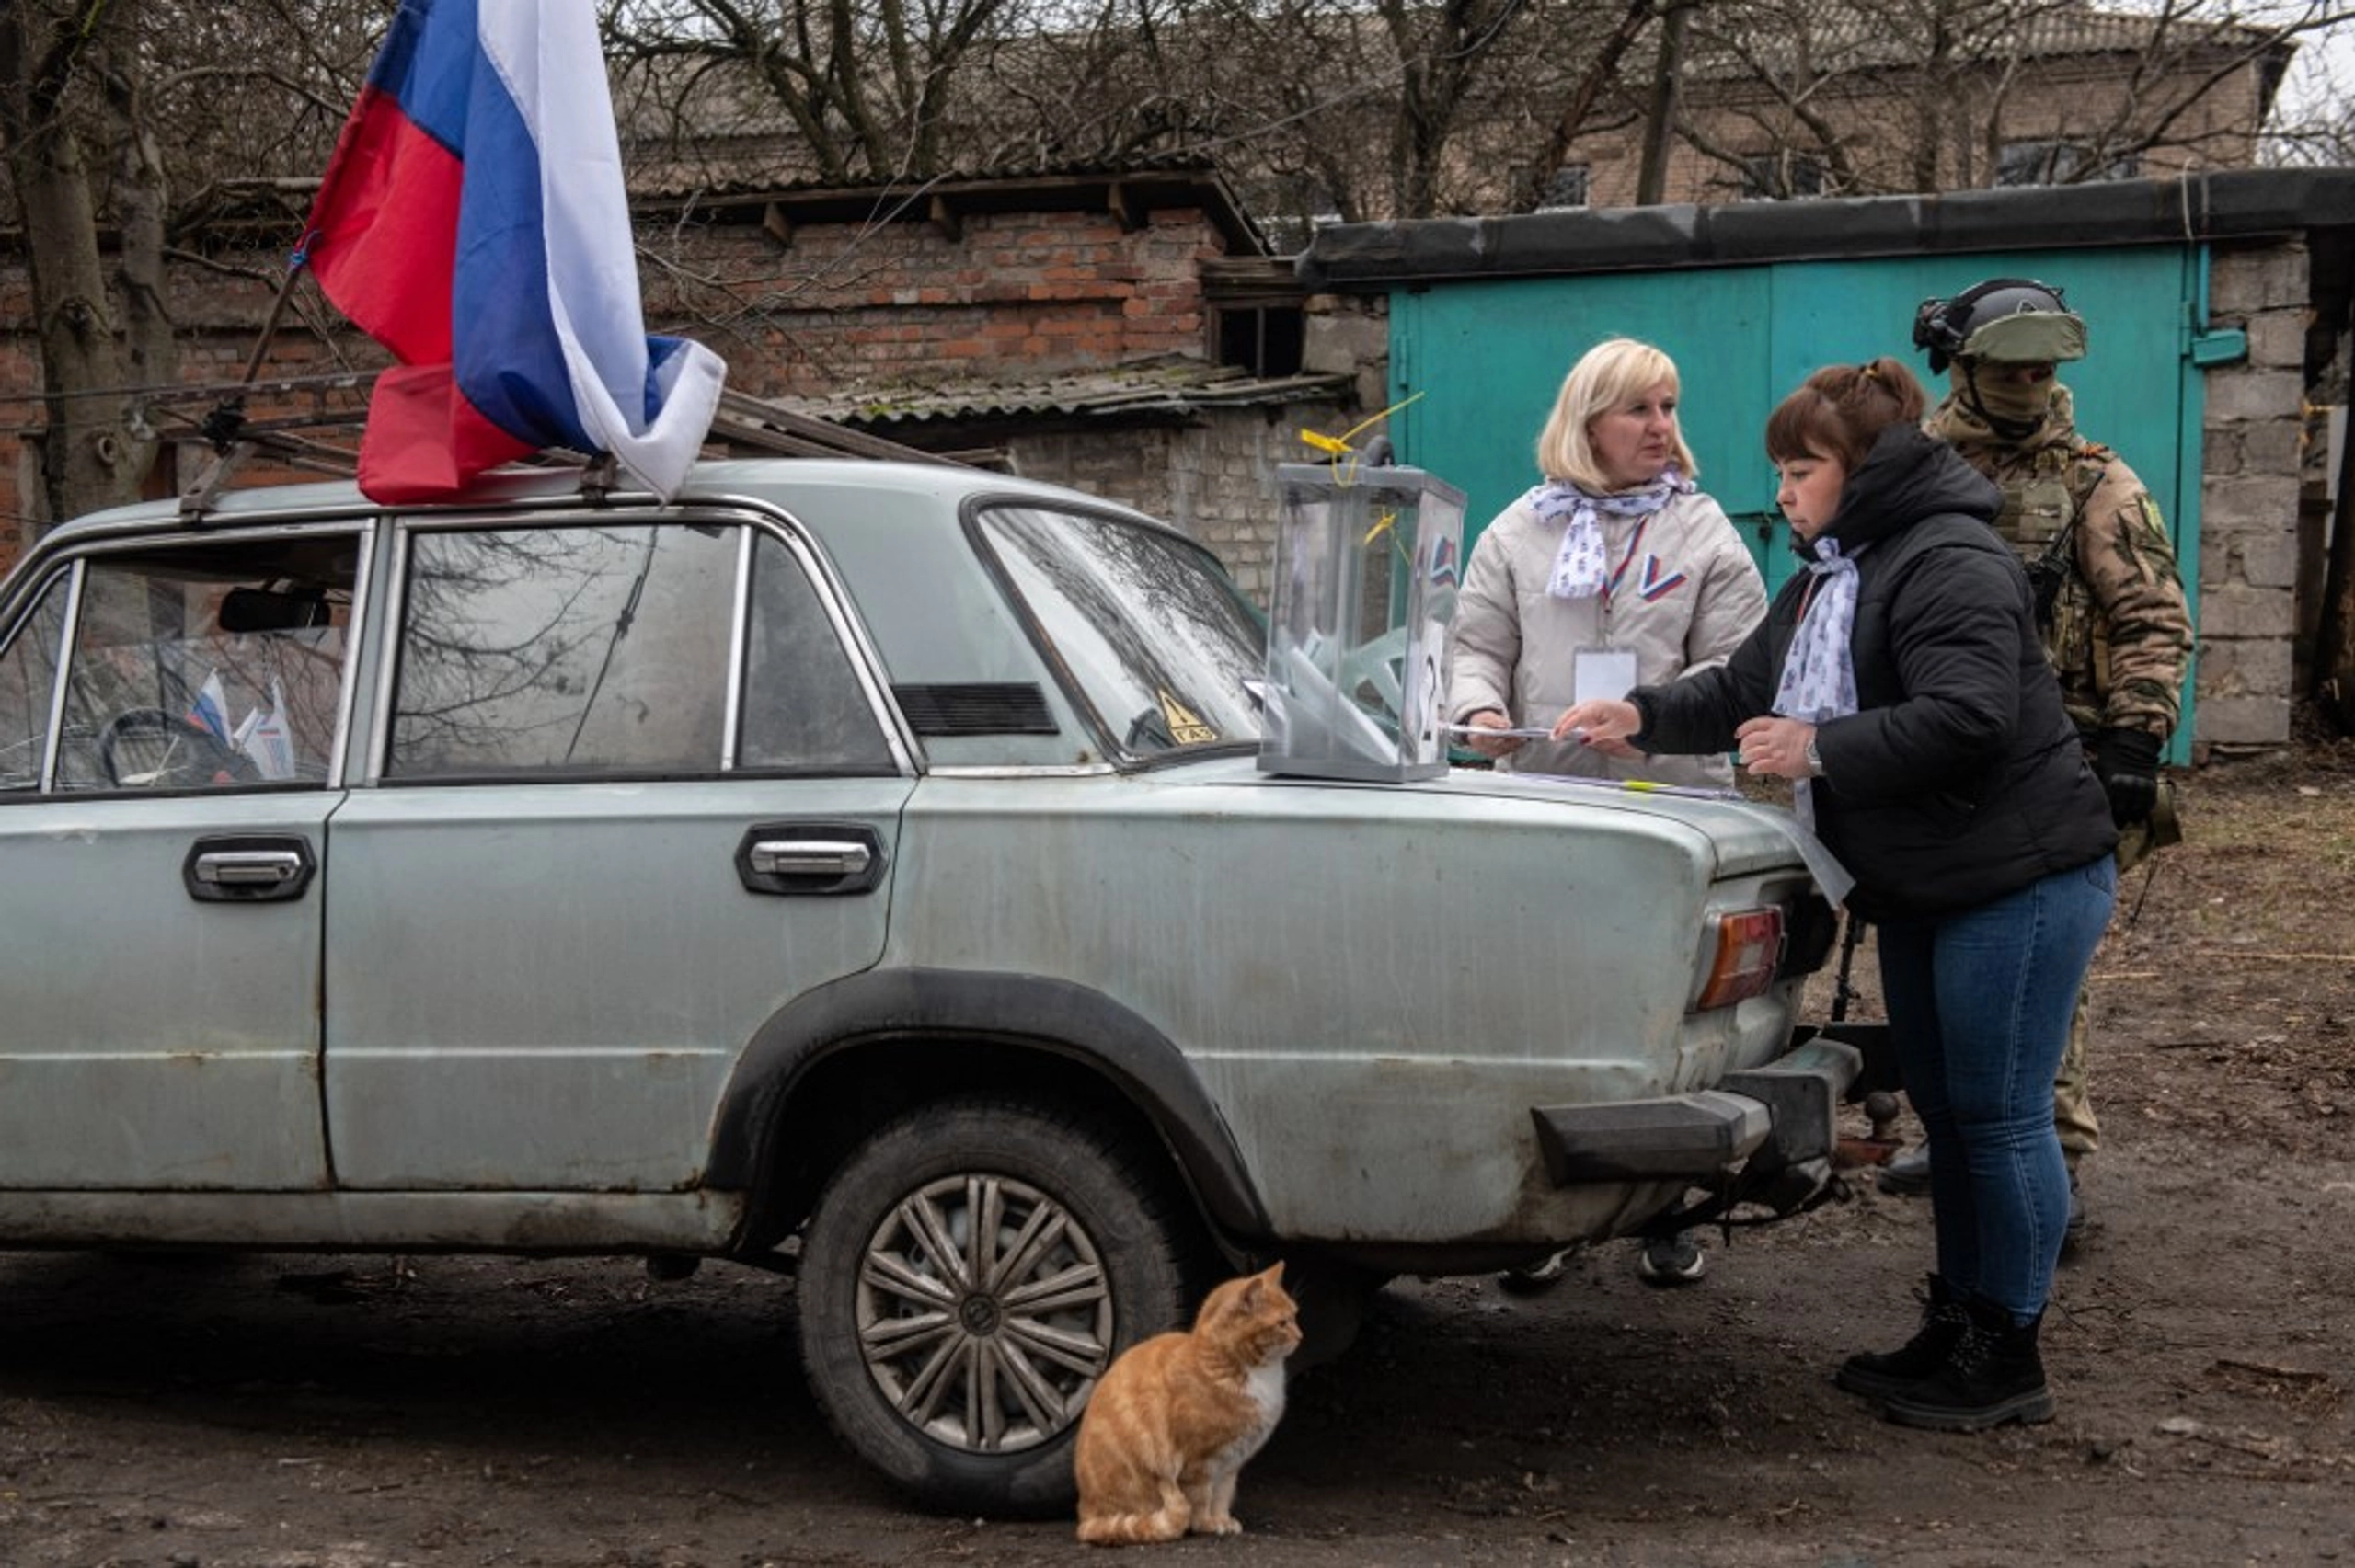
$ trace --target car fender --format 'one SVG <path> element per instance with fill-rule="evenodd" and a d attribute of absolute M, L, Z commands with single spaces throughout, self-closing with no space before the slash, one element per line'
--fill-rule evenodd
<path fill-rule="evenodd" d="M 1126 1006 L 1093 989 L 1044 976 L 918 967 L 870 970 L 818 986 L 780 1010 L 756 1033 L 741 1057 L 718 1104 L 706 1185 L 722 1190 L 756 1190 L 790 1153 L 775 1141 L 789 1122 L 795 1094 L 821 1062 L 861 1047 L 916 1038 L 982 1038 L 1072 1062 L 1147 1116 L 1168 1147 L 1208 1220 L 1231 1238 L 1264 1238 L 1269 1227 L 1255 1184 L 1218 1107 L 1185 1055 L 1166 1035 Z"/>

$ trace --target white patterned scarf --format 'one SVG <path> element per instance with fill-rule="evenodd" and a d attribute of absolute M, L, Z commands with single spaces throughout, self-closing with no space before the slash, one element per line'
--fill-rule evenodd
<path fill-rule="evenodd" d="M 1813 723 L 1854 714 L 1858 707 L 1852 644 L 1858 589 L 1855 560 L 1843 555 L 1835 539 L 1821 538 L 1812 543 L 1813 557 L 1805 567 L 1815 578 L 1811 593 L 1786 656 L 1772 708 L 1778 715 Z M 1811 830 L 1815 823 L 1809 779 L 1795 782 L 1795 806 L 1802 822 Z"/>
<path fill-rule="evenodd" d="M 1671 465 L 1648 485 L 1630 491 L 1597 495 L 1568 481 L 1550 481 L 1529 491 L 1523 501 L 1544 522 L 1567 518 L 1562 540 L 1548 584 L 1548 594 L 1560 599 L 1590 598 L 1603 591 L 1609 575 L 1600 516 L 1644 516 L 1661 509 L 1674 496 L 1693 493 L 1694 485 Z"/>

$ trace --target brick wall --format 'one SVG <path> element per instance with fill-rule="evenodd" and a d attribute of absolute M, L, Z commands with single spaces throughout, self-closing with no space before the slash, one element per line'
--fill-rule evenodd
<path fill-rule="evenodd" d="M 1227 248 L 1216 222 L 1195 208 L 1170 205 L 1140 212 L 1131 223 L 1106 211 L 966 212 L 951 226 L 926 221 L 806 223 L 774 231 L 754 221 L 648 227 L 640 235 L 649 327 L 696 336 L 728 359 L 731 386 L 762 396 L 867 395 L 886 403 L 895 389 L 1041 378 L 1162 356 L 1203 359 L 1209 340 L 1200 265 Z M 260 251 L 174 268 L 170 281 L 184 383 L 225 382 L 239 376 L 270 306 L 280 257 Z M 382 364 L 384 358 L 305 284 L 260 373 L 269 377 Z M 32 535 L 40 486 L 23 434 L 40 423 L 31 406 L 0 406 L 0 570 Z M 38 384 L 23 263 L 0 260 L 0 384 L 27 391 Z M 1181 444 L 1200 451 L 1180 498 L 1213 521 L 1252 509 L 1219 491 L 1235 472 L 1207 429 Z M 1069 455 L 1034 459 L 1050 476 L 1093 468 L 1118 476 L 1128 464 L 1086 456 L 1087 438 L 1069 437 Z M 287 400 L 255 399 L 250 414 L 293 412 Z M 1150 506 L 1158 497 L 1104 487 L 1104 494 Z M 153 489 L 169 494 L 179 475 L 165 471 Z M 1258 416 L 1212 421 L 1248 431 Z"/>
<path fill-rule="evenodd" d="M 270 277 L 283 261 L 276 252 L 216 255 L 214 267 L 177 266 L 170 270 L 171 305 L 177 323 L 179 384 L 234 383 L 242 376 L 276 291 Z M 350 331 L 307 284 L 298 294 L 298 311 L 282 324 L 260 375 L 266 379 L 335 373 L 381 365 L 386 357 L 363 338 Z M 0 402 L 0 572 L 47 523 L 33 437 L 43 424 L 40 408 L 27 401 Z M 29 292 L 21 261 L 0 261 L 0 391 L 29 395 L 40 385 L 37 345 L 30 328 Z M 190 438 L 187 446 L 160 452 L 145 493 L 153 498 L 172 494 L 200 472 L 209 452 L 190 426 L 210 405 L 199 400 L 173 404 L 153 414 L 159 430 Z M 356 393 L 321 392 L 255 396 L 247 404 L 248 415 L 260 418 L 360 406 Z M 245 471 L 248 478 L 292 480 L 320 475 L 258 467 Z M 322 432 L 322 439 L 347 448 L 357 442 L 357 428 Z"/>
<path fill-rule="evenodd" d="M 1095 435 L 1054 434 L 1016 438 L 1009 445 L 1015 466 L 1021 474 L 1121 500 L 1178 525 L 1217 553 L 1246 593 L 1264 608 L 1269 603 L 1280 497 L 1275 476 L 1278 464 L 1314 460 L 1315 454 L 1297 439 L 1303 427 L 1334 434 L 1349 428 L 1360 417 L 1330 403 L 1299 403 L 1262 407 L 1212 409 L 1185 425 L 1129 430 L 1115 443 Z"/>
<path fill-rule="evenodd" d="M 2215 250 L 2210 282 L 2211 315 L 2221 325 L 2244 325 L 2249 342 L 2246 361 L 2208 371 L 2203 437 L 2194 745 L 2232 750 L 2278 747 L 2289 740 L 2299 613 L 2301 438 L 2303 426 L 2305 324 L 2310 291 L 2307 251 L 2302 243 L 2287 241 L 2261 247 Z"/>
<path fill-rule="evenodd" d="M 784 246 L 757 225 L 733 224 L 690 232 L 666 244 L 679 269 L 644 269 L 650 319 L 706 323 L 694 330 L 729 361 L 731 384 L 759 396 L 817 395 L 989 380 L 1010 380 L 1092 369 L 1166 354 L 1200 359 L 1207 348 L 1200 263 L 1224 250 L 1199 211 L 1165 208 L 1128 229 L 1109 214 L 1077 212 L 968 213 L 953 234 L 932 223 L 798 225 Z"/>
<path fill-rule="evenodd" d="M 0 403 L 0 572 L 13 564 L 22 542 L 30 537 L 31 518 L 26 498 L 38 491 L 38 476 L 22 434 L 39 421 L 35 406 L 15 399 L 36 391 L 40 383 L 39 353 L 31 326 L 33 316 L 29 279 L 24 262 L 12 258 L 0 265 L 0 394 L 10 400 Z"/>
<path fill-rule="evenodd" d="M 1164 357 L 1203 360 L 1210 338 L 1201 263 L 1226 253 L 1214 226 L 1195 209 L 1156 209 L 1140 227 L 1127 228 L 1104 212 L 1037 212 L 967 214 L 954 235 L 932 223 L 796 226 L 787 246 L 750 225 L 709 231 L 681 257 L 682 269 L 710 278 L 741 310 L 732 338 L 703 334 L 729 361 L 730 384 L 759 396 L 833 397 L 856 392 L 887 406 L 894 389 L 1029 380 Z M 1278 504 L 1274 465 L 1308 455 L 1297 429 L 1342 430 L 1358 418 L 1327 402 L 1200 409 L 1181 419 L 1070 429 L 1044 419 L 1002 441 L 1016 472 L 1122 502 L 1175 523 L 1218 552 L 1248 594 L 1266 603 Z M 649 269 L 649 313 L 687 313 L 697 291 L 656 284 Z M 697 285 L 707 303 L 714 285 Z"/>

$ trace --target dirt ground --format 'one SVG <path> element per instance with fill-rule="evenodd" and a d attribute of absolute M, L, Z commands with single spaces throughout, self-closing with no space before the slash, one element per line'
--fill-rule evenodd
<path fill-rule="evenodd" d="M 2355 747 L 2312 745 L 2293 759 L 2211 764 L 2187 783 L 2188 842 L 2131 880 L 2093 980 L 2105 1149 L 2085 1173 L 2095 1232 L 2062 1276 L 2044 1343 L 2062 1408 L 2051 1425 L 1962 1438 L 1890 1427 L 1828 1381 L 1841 1355 L 1904 1338 L 1929 1253 L 1926 1206 L 1854 1183 L 1852 1199 L 1718 1246 L 1704 1284 L 1671 1293 L 1637 1285 L 1624 1246 L 1593 1251 L 1549 1294 L 1515 1298 L 1486 1279 L 1394 1284 L 1350 1356 L 1297 1378 L 1287 1419 L 1243 1479 L 1244 1537 L 1153 1549 L 1178 1562 L 1357 1568 L 1387 1562 L 1715 1566 L 2355 1563 Z M 945 1519 L 909 1509 L 835 1447 L 801 1389 L 781 1279 L 724 1269 L 662 1285 L 626 1264 L 293 1257 L 212 1260 L 40 1254 L 0 1258 L 0 1563 L 9 1568 L 376 1568 L 442 1563 L 652 1568 L 1101 1562 L 1058 1524 Z"/>

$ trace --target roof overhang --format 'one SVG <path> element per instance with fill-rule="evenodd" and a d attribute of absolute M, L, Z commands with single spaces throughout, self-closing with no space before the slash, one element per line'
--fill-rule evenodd
<path fill-rule="evenodd" d="M 1223 177 L 1212 167 L 1147 167 L 1114 170 L 1060 171 L 999 176 L 952 176 L 904 183 L 842 186 L 800 183 L 706 187 L 674 194 L 641 189 L 632 192 L 633 211 L 642 215 L 675 206 L 703 220 L 757 222 L 786 244 L 795 229 L 807 225 L 905 222 L 932 223 L 953 237 L 959 234 L 964 217 L 980 213 L 1078 211 L 1109 213 L 1127 229 L 1143 228 L 1156 210 L 1198 210 L 1224 240 L 1230 256 L 1265 255 L 1268 248 Z"/>
<path fill-rule="evenodd" d="M 1304 286 L 1326 292 L 1375 292 L 1444 280 L 1642 270 L 1902 255 L 2261 239 L 2355 225 L 2355 168 L 2226 170 L 2171 179 L 2119 181 L 1882 197 L 1567 211 L 1530 214 L 1335 225 L 1319 230 L 1295 264 Z"/>

